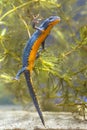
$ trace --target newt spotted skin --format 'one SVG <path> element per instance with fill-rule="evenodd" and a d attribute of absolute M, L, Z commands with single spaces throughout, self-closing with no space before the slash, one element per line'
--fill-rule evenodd
<path fill-rule="evenodd" d="M 34 62 L 36 58 L 38 49 L 39 49 L 40 45 L 42 45 L 42 49 L 44 49 L 44 44 L 45 40 L 49 34 L 51 30 L 54 26 L 55 25 L 60 22 L 60 17 L 56 16 L 52 16 L 43 21 L 41 25 L 39 27 L 35 27 L 36 29 L 36 30 L 28 41 L 24 49 L 22 62 L 23 66 L 21 70 L 19 70 L 17 74 L 15 79 L 19 79 L 21 73 L 24 73 L 28 88 L 32 99 L 38 113 L 43 125 L 45 126 L 45 124 L 43 116 L 39 106 L 39 104 L 36 96 L 31 82 L 31 73 L 33 69 L 34 65 Z"/>

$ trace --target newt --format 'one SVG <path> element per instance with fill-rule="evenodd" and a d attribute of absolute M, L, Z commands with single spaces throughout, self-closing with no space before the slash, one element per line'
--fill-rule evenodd
<path fill-rule="evenodd" d="M 27 83 L 27 84 L 30 94 L 30 95 L 32 99 L 36 109 L 38 113 L 43 125 L 45 126 L 45 123 L 42 112 L 41 112 L 37 98 L 32 84 L 31 79 L 31 75 L 34 65 L 35 60 L 37 55 L 37 52 L 40 46 L 41 45 L 42 45 L 42 49 L 44 49 L 44 44 L 47 37 L 50 33 L 51 30 L 54 26 L 55 25 L 60 22 L 60 17 L 56 16 L 52 16 L 43 21 L 41 25 L 38 27 L 37 28 L 34 24 L 33 26 L 36 30 L 28 41 L 24 49 L 22 60 L 22 67 L 18 72 L 15 78 L 15 79 L 19 79 L 20 76 L 23 72 Z"/>

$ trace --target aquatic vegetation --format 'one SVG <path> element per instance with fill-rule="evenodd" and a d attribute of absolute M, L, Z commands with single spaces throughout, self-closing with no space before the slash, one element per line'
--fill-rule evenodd
<path fill-rule="evenodd" d="M 85 0 L 82 3 L 81 0 L 69 0 L 71 1 L 63 0 L 25 0 L 25 3 L 23 0 L 13 1 L 8 0 L 8 1 L 1 0 L 0 3 L 0 60 L 0 79 L 11 93 L 13 93 L 17 100 L 25 104 L 29 102 L 30 98 L 27 92 L 27 87 L 23 76 L 22 75 L 19 82 L 12 80 L 12 77 L 15 77 L 17 71 L 22 65 L 21 61 L 22 55 L 22 51 L 28 39 L 32 34 L 36 30 L 33 30 L 31 25 L 32 21 L 32 16 L 38 14 L 42 20 L 52 15 L 57 15 L 61 17 L 61 22 L 59 25 L 55 26 L 50 35 L 46 40 L 45 51 L 40 53 L 40 57 L 36 60 L 34 69 L 32 77 L 34 82 L 33 83 L 35 87 L 36 92 L 39 97 L 43 110 L 60 111 L 73 111 L 73 105 L 76 110 L 78 105 L 80 105 L 83 107 L 84 103 L 86 108 L 87 100 L 87 24 L 86 7 L 87 1 Z"/>

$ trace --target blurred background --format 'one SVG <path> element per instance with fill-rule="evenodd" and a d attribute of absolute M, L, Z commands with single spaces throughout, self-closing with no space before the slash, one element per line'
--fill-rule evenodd
<path fill-rule="evenodd" d="M 68 0 L 70 1 L 64 0 L 25 0 L 0 0 L 0 106 L 4 105 L 5 107 L 6 105 L 10 108 L 11 105 L 18 105 L 22 107 L 28 106 L 32 101 L 30 96 L 28 90 L 25 79 L 23 73 L 20 77 L 20 80 L 18 81 L 13 80 L 13 79 L 18 71 L 22 66 L 22 57 L 24 46 L 35 30 L 32 28 L 32 24 L 33 16 L 37 16 L 41 19 L 37 26 L 39 26 L 43 20 L 51 16 L 56 15 L 61 17 L 61 22 L 53 28 L 50 34 L 45 42 L 45 51 L 41 52 L 39 58 L 35 62 L 34 69 L 32 75 L 32 80 L 35 91 L 41 107 L 43 111 L 78 111 L 78 105 L 85 113 L 85 109 L 87 106 L 87 0 Z"/>

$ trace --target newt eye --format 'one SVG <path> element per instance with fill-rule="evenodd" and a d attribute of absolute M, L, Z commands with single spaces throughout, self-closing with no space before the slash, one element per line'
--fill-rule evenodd
<path fill-rule="evenodd" d="M 54 18 L 50 17 L 49 20 L 52 20 Z"/>

